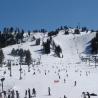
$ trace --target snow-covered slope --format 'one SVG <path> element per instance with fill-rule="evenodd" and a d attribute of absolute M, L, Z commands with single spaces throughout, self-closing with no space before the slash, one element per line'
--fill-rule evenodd
<path fill-rule="evenodd" d="M 97 87 L 98 79 L 97 77 L 98 73 L 98 68 L 94 68 L 94 66 L 87 66 L 89 65 L 80 61 L 79 56 L 80 53 L 85 51 L 86 47 L 87 46 L 89 41 L 95 36 L 95 33 L 91 33 L 89 32 L 87 33 L 81 32 L 81 34 L 77 35 L 70 34 L 65 36 L 63 31 L 60 31 L 58 35 L 54 37 L 53 36 L 53 41 L 54 39 L 55 43 L 60 45 L 62 49 L 62 52 L 64 56 L 63 58 L 58 58 L 53 56 L 52 53 L 47 55 L 42 55 L 39 50 L 43 47 L 41 45 L 37 46 L 33 45 L 35 44 L 35 41 L 31 42 L 29 41 L 25 43 L 11 46 L 9 46 L 3 49 L 5 56 L 5 61 L 11 59 L 13 63 L 17 63 L 19 59 L 18 57 L 13 57 L 9 55 L 7 55 L 11 52 L 12 48 L 16 48 L 15 49 L 19 48 L 28 49 L 31 51 L 33 60 L 34 59 L 37 59 L 41 57 L 41 63 L 40 65 L 36 65 L 32 67 L 32 65 L 30 65 L 30 72 L 27 72 L 27 70 L 28 66 L 24 65 L 22 67 L 22 80 L 19 80 L 19 70 L 20 66 L 13 66 L 12 69 L 12 77 L 9 77 L 9 71 L 7 68 L 7 67 L 0 68 L 0 77 L 5 77 L 4 86 L 4 90 L 12 89 L 17 90 L 19 91 L 20 97 L 20 98 L 24 98 L 25 94 L 25 90 L 28 90 L 29 87 L 32 90 L 34 87 L 36 90 L 36 98 L 64 98 L 64 96 L 65 94 L 67 98 L 84 98 L 81 96 L 83 91 L 84 92 L 94 93 L 98 94 L 98 85 Z M 51 96 L 48 96 L 48 87 L 50 87 L 51 91 L 50 90 Z M 42 35 L 36 34 L 35 36 L 44 36 Z M 93 95 L 91 98 L 98 98 L 98 96 L 94 97 Z M 2 74 L 4 73 L 5 70 L 6 72 L 6 74 Z M 43 41 L 43 37 L 39 37 L 42 38 Z M 75 86 L 75 82 L 76 80 L 76 84 Z"/>
<path fill-rule="evenodd" d="M 83 52 L 85 51 L 86 47 L 87 47 L 89 42 L 91 41 L 91 39 L 95 37 L 96 33 L 95 32 L 91 33 L 90 30 L 88 33 L 82 32 L 81 31 L 79 35 L 76 34 L 72 35 L 74 34 L 64 35 L 64 31 L 60 31 L 58 35 L 58 37 L 57 35 L 54 39 L 55 42 L 61 46 L 63 54 L 66 59 L 79 59 L 79 55 Z"/>

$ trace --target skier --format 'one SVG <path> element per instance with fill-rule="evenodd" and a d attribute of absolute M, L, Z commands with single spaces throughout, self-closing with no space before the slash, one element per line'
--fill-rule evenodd
<path fill-rule="evenodd" d="M 9 89 L 8 92 L 8 98 L 11 98 L 11 93 Z"/>
<path fill-rule="evenodd" d="M 2 93 L 0 91 L 0 98 L 2 98 Z"/>
<path fill-rule="evenodd" d="M 77 82 L 75 80 L 74 82 L 74 86 L 76 86 Z"/>
<path fill-rule="evenodd" d="M 14 90 L 11 91 L 12 98 L 15 98 L 14 94 L 15 96 L 14 91 Z"/>
<path fill-rule="evenodd" d="M 45 71 L 45 76 L 46 74 L 46 69 Z"/>
<path fill-rule="evenodd" d="M 83 98 L 86 98 L 86 96 L 85 92 L 82 92 L 82 94 Z"/>
<path fill-rule="evenodd" d="M 66 79 L 64 79 L 64 83 L 66 83 Z"/>
<path fill-rule="evenodd" d="M 90 95 L 88 91 L 87 94 L 88 98 L 90 98 Z"/>
<path fill-rule="evenodd" d="M 9 94 L 8 97 L 9 98 L 11 98 Z M 2 97 L 1 96 L 1 98 L 2 98 Z"/>
<path fill-rule="evenodd" d="M 60 76 L 59 74 L 59 78 L 60 80 Z"/>
<path fill-rule="evenodd" d="M 19 98 L 19 93 L 20 92 L 16 91 L 16 98 Z"/>
<path fill-rule="evenodd" d="M 28 98 L 30 98 L 31 97 L 30 90 L 29 88 L 28 90 Z"/>
<path fill-rule="evenodd" d="M 65 96 L 64 94 L 64 98 L 68 98 Z"/>
<path fill-rule="evenodd" d="M 50 92 L 50 87 L 48 87 L 48 95 L 50 96 L 51 95 Z"/>
<path fill-rule="evenodd" d="M 68 74 L 65 75 L 68 77 Z"/>
<path fill-rule="evenodd" d="M 35 72 L 32 74 L 35 75 Z"/>
<path fill-rule="evenodd" d="M 27 90 L 25 90 L 25 98 L 27 98 Z"/>
<path fill-rule="evenodd" d="M 86 76 L 88 76 L 88 73 L 86 71 Z"/>
<path fill-rule="evenodd" d="M 4 71 L 3 73 L 5 76 L 6 72 L 6 71 Z"/>
<path fill-rule="evenodd" d="M 6 91 L 4 91 L 4 98 L 6 98 Z"/>
<path fill-rule="evenodd" d="M 34 87 L 32 90 L 32 95 L 33 93 L 35 97 L 36 95 L 36 91 Z"/>

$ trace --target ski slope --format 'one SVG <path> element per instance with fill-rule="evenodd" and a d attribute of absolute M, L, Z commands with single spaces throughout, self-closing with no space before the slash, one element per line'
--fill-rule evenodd
<path fill-rule="evenodd" d="M 9 46 L 3 49 L 5 57 L 5 61 L 10 60 L 8 59 L 12 60 L 12 64 L 14 63 L 18 63 L 19 59 L 18 57 L 13 57 L 9 55 L 12 49 L 13 48 L 17 49 L 18 48 L 28 49 L 30 50 L 32 54 L 32 58 L 37 59 L 41 57 L 41 63 L 40 65 L 36 65 L 32 67 L 32 65 L 30 65 L 30 72 L 27 71 L 28 67 L 25 65 L 22 66 L 22 80 L 19 80 L 19 67 L 21 66 L 13 66 L 12 69 L 12 77 L 9 77 L 9 71 L 7 67 L 0 68 L 0 77 L 5 77 L 4 86 L 4 90 L 12 89 L 17 90 L 19 91 L 20 97 L 20 98 L 24 98 L 25 94 L 25 90 L 28 90 L 29 87 L 32 90 L 34 87 L 36 90 L 36 98 L 64 98 L 64 96 L 65 94 L 67 98 L 83 98 L 82 96 L 82 92 L 85 92 L 94 93 L 98 94 L 98 85 L 97 87 L 98 80 L 97 75 L 98 77 L 98 68 L 93 67 L 95 66 L 90 66 L 86 63 L 80 61 L 79 54 L 83 52 L 84 52 L 87 46 L 89 41 L 94 37 L 96 33 L 87 32 L 89 33 L 80 32 L 82 33 L 78 35 L 68 34 L 70 35 L 64 35 L 64 31 L 60 31 L 58 35 L 54 37 L 53 38 L 54 41 L 61 46 L 64 57 L 62 58 L 55 57 L 54 58 L 53 53 L 51 53 L 47 55 L 43 55 L 38 51 L 42 48 L 41 44 L 40 46 L 34 46 L 35 42 L 36 41 L 30 42 L 30 39 L 28 42 L 21 44 Z M 48 96 L 48 87 L 50 87 L 51 91 L 50 90 L 51 94 L 52 95 Z M 98 98 L 98 96 L 93 96 L 90 98 Z M 37 34 L 35 36 L 42 36 L 44 35 Z M 6 71 L 6 74 L 4 74 L 4 71 Z M 76 80 L 76 84 L 75 86 L 75 82 Z M 43 40 L 43 37 L 39 37 L 42 38 Z M 0 88 L 1 90 L 1 86 Z"/>

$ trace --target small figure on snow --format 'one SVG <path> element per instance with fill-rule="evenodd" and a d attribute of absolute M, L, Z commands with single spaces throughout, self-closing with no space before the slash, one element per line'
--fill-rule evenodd
<path fill-rule="evenodd" d="M 66 79 L 64 79 L 64 83 L 66 83 Z"/>
<path fill-rule="evenodd" d="M 32 90 L 32 94 L 36 97 L 36 91 L 34 87 Z"/>
<path fill-rule="evenodd" d="M 8 98 L 11 98 L 11 93 L 9 89 L 8 92 Z M 2 98 L 2 97 L 1 96 L 1 98 Z"/>
<path fill-rule="evenodd" d="M 25 98 L 27 98 L 27 90 L 25 90 Z"/>
<path fill-rule="evenodd" d="M 64 98 L 68 98 L 65 96 L 64 94 Z"/>
<path fill-rule="evenodd" d="M 88 73 L 86 71 L 86 76 L 88 76 Z"/>
<path fill-rule="evenodd" d="M 30 88 L 29 90 L 28 88 L 28 98 L 31 98 Z"/>
<path fill-rule="evenodd" d="M 85 92 L 82 92 L 82 94 L 83 98 L 86 98 L 86 96 Z"/>
<path fill-rule="evenodd" d="M 50 91 L 51 91 L 49 86 L 48 88 L 48 95 L 50 96 L 51 95 Z"/>
<path fill-rule="evenodd" d="M 74 80 L 74 86 L 78 85 L 77 84 L 76 80 L 75 82 Z"/>
<path fill-rule="evenodd" d="M 19 98 L 19 93 L 20 92 L 16 91 L 16 98 Z"/>
<path fill-rule="evenodd" d="M 35 72 L 32 74 L 35 75 Z"/>
<path fill-rule="evenodd" d="M 4 95 L 4 98 L 6 98 L 6 91 L 3 91 Z M 2 98 L 2 97 L 1 96 L 1 98 Z"/>
<path fill-rule="evenodd" d="M 15 94 L 13 89 L 11 92 L 12 98 L 15 98 Z"/>
<path fill-rule="evenodd" d="M 2 93 L 0 91 L 0 98 L 2 98 Z"/>
<path fill-rule="evenodd" d="M 59 74 L 59 78 L 60 80 L 60 76 Z"/>
<path fill-rule="evenodd" d="M 68 77 L 68 74 L 65 75 Z"/>
<path fill-rule="evenodd" d="M 45 76 L 46 74 L 46 69 L 45 71 Z"/>
<path fill-rule="evenodd" d="M 88 91 L 87 94 L 88 98 L 90 98 L 90 95 Z"/>

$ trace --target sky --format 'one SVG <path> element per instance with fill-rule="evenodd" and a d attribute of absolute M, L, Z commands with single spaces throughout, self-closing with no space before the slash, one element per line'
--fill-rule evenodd
<path fill-rule="evenodd" d="M 98 29 L 98 0 L 0 0 L 0 29 L 5 28 L 3 27 L 8 27 L 12 26 L 16 28 L 17 27 L 22 28 L 27 31 L 28 30 L 32 30 L 44 28 L 48 30 L 53 30 L 58 27 L 62 25 L 62 26 L 67 25 L 71 27 L 75 27 L 78 25 L 80 25 L 80 27 L 85 26 L 91 29 Z"/>

